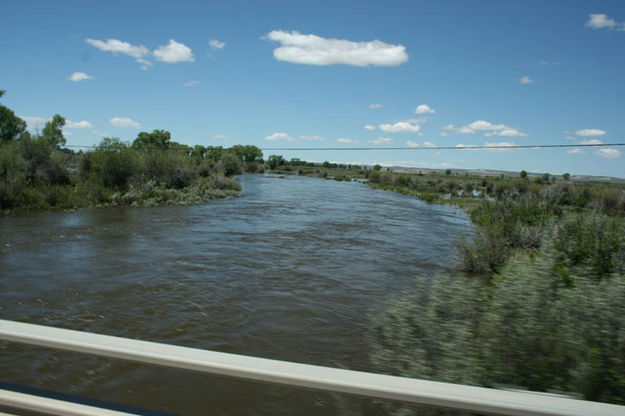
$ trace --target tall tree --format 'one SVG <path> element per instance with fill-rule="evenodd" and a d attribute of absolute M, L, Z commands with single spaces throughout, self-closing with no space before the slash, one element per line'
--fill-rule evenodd
<path fill-rule="evenodd" d="M 62 146 L 66 144 L 66 140 L 63 135 L 62 128 L 66 122 L 65 118 L 56 113 L 51 120 L 46 123 L 42 131 L 41 136 L 42 138 L 52 145 L 58 147 Z"/>
<path fill-rule="evenodd" d="M 0 142 L 9 142 L 19 137 L 27 128 L 25 121 L 15 115 L 12 110 L 0 104 Z M 7 92 L 4 90 L 0 90 L 0 98 Z"/>
<path fill-rule="evenodd" d="M 170 147 L 171 135 L 169 131 L 155 129 L 151 133 L 145 132 L 140 132 L 135 140 L 133 141 L 132 146 L 134 148 L 148 148 L 165 150 Z"/>

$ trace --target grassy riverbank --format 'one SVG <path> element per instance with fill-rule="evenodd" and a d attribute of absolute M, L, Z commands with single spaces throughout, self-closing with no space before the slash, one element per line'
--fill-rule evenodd
<path fill-rule="evenodd" d="M 369 337 L 372 361 L 381 372 L 418 378 L 494 387 L 509 386 L 533 390 L 563 393 L 591 400 L 625 404 L 625 236 L 625 188 L 620 185 L 572 182 L 568 175 L 556 178 L 546 175 L 531 178 L 523 173 L 518 177 L 463 175 L 448 171 L 403 173 L 384 170 L 380 167 L 369 168 L 329 164 L 313 165 L 297 161 L 294 167 L 287 163 L 274 168 L 274 172 L 289 173 L 339 180 L 368 180 L 369 186 L 415 196 L 428 202 L 451 204 L 465 209 L 478 226 L 475 238 L 457 241 L 456 271 L 436 276 L 416 276 L 414 289 L 388 300 L 385 312 L 373 317 Z M 392 407 L 399 414 L 412 414 L 407 408 Z"/>

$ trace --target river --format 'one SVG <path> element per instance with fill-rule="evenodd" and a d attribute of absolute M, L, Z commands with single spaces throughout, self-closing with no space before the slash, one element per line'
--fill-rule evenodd
<path fill-rule="evenodd" d="M 370 315 L 380 310 L 388 297 L 410 287 L 415 278 L 430 278 L 453 262 L 453 242 L 462 234 L 471 235 L 473 228 L 465 212 L 448 206 L 429 205 L 412 197 L 368 188 L 365 184 L 298 177 L 243 175 L 239 180 L 245 196 L 193 206 L 87 209 L 74 212 L 50 212 L 0 218 L 0 318 L 233 353 L 359 370 L 371 370 L 366 339 Z M 368 400 L 209 376 L 0 342 L 0 381 L 7 382 L 179 414 L 290 414 L 311 415 L 375 413 L 375 407 Z"/>

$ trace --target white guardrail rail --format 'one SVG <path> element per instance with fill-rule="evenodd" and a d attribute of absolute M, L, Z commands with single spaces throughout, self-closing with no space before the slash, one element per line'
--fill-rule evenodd
<path fill-rule="evenodd" d="M 504 415 L 538 415 L 625 416 L 625 406 L 621 406 L 538 393 L 501 390 L 414 379 L 281 361 L 197 349 L 70 330 L 4 320 L 0 320 L 0 340 L 28 344 L 137 362 L 210 374 L 331 392 L 344 393 L 384 400 L 388 400 L 481 413 Z M 36 396 L 0 390 L 0 406 L 56 415 L 121 415 L 126 413 L 107 410 Z"/>

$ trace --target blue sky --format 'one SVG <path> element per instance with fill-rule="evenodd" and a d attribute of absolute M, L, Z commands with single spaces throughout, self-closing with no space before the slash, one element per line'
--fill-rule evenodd
<path fill-rule="evenodd" d="M 353 1 L 303 2 L 214 1 L 210 2 L 134 1 L 3 2 L 0 32 L 0 88 L 8 90 L 1 101 L 34 126 L 57 112 L 69 120 L 66 137 L 70 145 L 94 145 L 105 135 L 131 142 L 141 130 L 168 129 L 176 141 L 188 144 L 217 145 L 251 144 L 261 147 L 416 147 L 497 144 L 503 148 L 489 151 L 450 150 L 300 151 L 265 151 L 308 160 L 446 168 L 476 168 L 601 175 L 625 177 L 625 148 L 588 148 L 576 150 L 505 150 L 505 144 L 625 143 L 625 3 L 621 1 L 423 1 L 377 2 Z"/>

